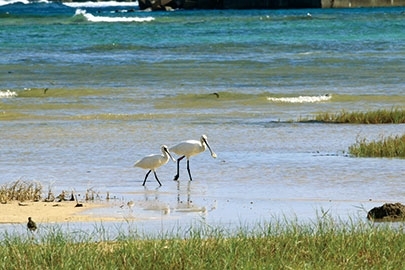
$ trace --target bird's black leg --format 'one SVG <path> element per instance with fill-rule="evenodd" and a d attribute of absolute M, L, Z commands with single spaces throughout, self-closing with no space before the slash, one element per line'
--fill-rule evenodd
<path fill-rule="evenodd" d="M 161 186 L 162 186 L 161 182 L 159 180 L 155 171 L 154 172 L 155 178 L 159 184 Z"/>
<path fill-rule="evenodd" d="M 152 170 L 149 170 L 145 177 L 144 181 L 142 185 L 145 186 L 145 185 L 147 178 Z"/>
<path fill-rule="evenodd" d="M 177 173 L 174 177 L 174 181 L 177 181 L 179 177 L 179 165 L 180 161 L 186 156 L 183 156 L 177 159 Z"/>
<path fill-rule="evenodd" d="M 187 170 L 189 175 L 190 181 L 192 181 L 191 172 L 190 173 L 189 162 L 189 158 L 187 161 Z"/>

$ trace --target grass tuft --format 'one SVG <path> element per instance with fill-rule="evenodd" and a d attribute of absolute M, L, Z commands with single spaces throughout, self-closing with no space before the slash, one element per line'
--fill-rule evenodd
<path fill-rule="evenodd" d="M 0 203 L 5 204 L 11 201 L 17 201 L 21 202 L 28 201 L 32 201 L 37 202 L 42 200 L 46 202 L 50 202 L 57 201 L 55 202 L 66 201 L 79 201 L 73 190 L 70 192 L 64 190 L 57 196 L 55 196 L 52 189 L 50 184 L 45 198 L 42 198 L 43 192 L 43 188 L 42 184 L 38 181 L 28 181 L 18 180 L 13 182 L 3 184 L 0 188 Z M 89 201 L 102 200 L 103 196 L 92 188 L 91 188 L 86 191 L 84 200 Z M 110 199 L 110 194 L 108 191 L 105 198 L 108 202 Z M 117 197 L 113 197 L 114 200 Z"/>
<path fill-rule="evenodd" d="M 0 187 L 0 202 L 5 203 L 15 200 L 23 202 L 24 201 L 40 201 L 42 192 L 42 186 L 40 182 L 34 181 L 27 181 L 17 180 L 17 181 L 5 184 Z"/>
<path fill-rule="evenodd" d="M 399 158 L 405 158 L 405 134 L 401 136 L 399 136 L 382 138 L 381 140 L 368 142 L 364 139 L 357 139 L 357 143 L 349 147 L 349 153 L 356 157 L 376 157 Z"/>
<path fill-rule="evenodd" d="M 396 109 L 387 110 L 383 109 L 374 111 L 364 112 L 352 112 L 342 111 L 338 113 L 329 113 L 327 112 L 323 113 L 319 113 L 312 121 L 327 123 L 340 123 L 363 124 L 400 124 L 405 123 L 405 109 L 394 108 Z M 299 120 L 305 122 L 310 120 Z"/>

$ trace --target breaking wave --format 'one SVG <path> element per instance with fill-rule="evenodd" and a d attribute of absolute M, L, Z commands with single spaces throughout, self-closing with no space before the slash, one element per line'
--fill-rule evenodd
<path fill-rule="evenodd" d="M 128 7 L 130 6 L 135 7 L 139 7 L 138 2 L 138 1 L 133 2 L 129 2 L 123 1 L 125 2 L 119 1 L 85 1 L 83 2 L 63 2 L 63 5 L 65 5 L 73 8 L 84 7 L 100 8 L 105 7 L 118 7 L 123 6 Z"/>
<path fill-rule="evenodd" d="M 48 1 L 44 0 L 33 1 L 27 0 L 0 0 L 0 6 L 9 5 L 20 3 L 23 4 L 40 3 L 49 3 Z"/>
<path fill-rule="evenodd" d="M 324 94 L 326 95 L 312 96 L 308 96 L 288 97 L 282 97 L 278 98 L 274 97 L 267 97 L 267 100 L 274 102 L 291 103 L 314 103 L 318 102 L 329 101 L 332 97 L 332 95 L 328 94 Z"/>
<path fill-rule="evenodd" d="M 103 7 L 122 6 L 126 6 L 139 7 L 138 1 L 131 2 L 121 1 L 93 1 L 89 0 L 91 1 L 69 2 L 65 2 L 61 1 L 60 4 L 62 4 L 66 6 L 75 8 L 80 7 Z M 55 1 L 41 0 L 0 0 L 0 6 L 6 5 L 19 4 L 27 4 L 25 5 L 42 3 L 49 4 L 55 3 Z"/>
<path fill-rule="evenodd" d="M 15 92 L 13 92 L 9 90 L 1 91 L 0 89 L 0 98 L 7 98 L 16 97 L 17 95 L 17 93 Z"/>
<path fill-rule="evenodd" d="M 155 20 L 155 18 L 150 16 L 146 17 L 115 17 L 99 16 L 95 16 L 91 14 L 86 12 L 86 11 L 81 9 L 77 9 L 75 13 L 75 17 L 83 16 L 87 21 L 94 22 L 149 22 Z"/>

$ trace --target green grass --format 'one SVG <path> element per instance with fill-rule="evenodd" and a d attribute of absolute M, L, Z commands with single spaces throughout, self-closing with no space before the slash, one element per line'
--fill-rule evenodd
<path fill-rule="evenodd" d="M 349 153 L 356 157 L 376 157 L 399 158 L 405 158 L 405 134 L 401 136 L 399 136 L 382 138 L 381 140 L 368 142 L 366 139 L 358 139 L 356 143 L 349 147 Z"/>
<path fill-rule="evenodd" d="M 337 113 L 320 113 L 315 116 L 315 119 L 309 120 L 302 120 L 302 122 L 308 121 L 312 121 L 328 123 L 341 123 L 364 124 L 398 124 L 405 123 L 405 109 L 394 109 L 388 110 L 382 109 L 380 110 L 365 112 L 350 112 L 344 111 Z"/>
<path fill-rule="evenodd" d="M 310 122 L 333 123 L 364 124 L 405 124 L 405 109 L 394 108 L 396 109 L 386 110 L 382 109 L 380 110 L 365 112 L 350 112 L 344 111 L 337 113 L 320 113 L 313 119 L 300 119 L 299 122 Z M 352 156 L 359 157 L 377 157 L 400 158 L 405 158 L 405 134 L 401 136 L 383 138 L 378 141 L 373 141 L 369 142 L 365 139 L 358 139 L 356 143 L 349 147 L 349 152 Z"/>
<path fill-rule="evenodd" d="M 209 228 L 191 229 L 186 237 L 175 236 L 143 237 L 136 235 L 122 235 L 112 240 L 95 241 L 97 237 L 85 233 L 81 236 L 65 233 L 59 228 L 48 229 L 45 235 L 27 233 L 26 237 L 3 234 L 0 246 L 0 269 L 7 269 L 402 269 L 405 255 L 405 231 L 403 226 L 392 227 L 388 224 L 374 224 L 366 221 L 354 222 L 337 222 L 327 216 L 312 223 L 301 224 L 296 221 L 289 222 L 285 221 L 259 225 L 254 230 L 244 229 L 230 235 L 222 228 Z"/>

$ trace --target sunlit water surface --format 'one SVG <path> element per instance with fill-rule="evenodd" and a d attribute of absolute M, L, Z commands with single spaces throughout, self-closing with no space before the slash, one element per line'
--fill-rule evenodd
<path fill-rule="evenodd" d="M 404 108 L 405 39 L 403 9 L 302 10 L 260 11 L 178 11 L 171 13 L 111 13 L 112 7 L 81 8 L 43 3 L 25 10 L 23 5 L 2 6 L 0 37 L 9 41 L 0 45 L 2 56 L 0 60 L 0 184 L 18 180 L 40 181 L 44 187 L 44 197 L 50 187 L 53 192 L 74 191 L 83 200 L 86 190 L 92 190 L 98 195 L 96 199 L 107 203 L 105 208 L 85 211 L 92 216 L 123 218 L 121 222 L 103 222 L 109 228 L 138 229 L 147 233 L 171 231 L 197 224 L 234 228 L 240 225 L 276 221 L 281 218 L 309 221 L 327 213 L 338 219 L 365 219 L 367 211 L 386 202 L 402 202 L 405 194 L 405 163 L 402 159 L 355 158 L 348 155 L 348 148 L 359 139 L 376 140 L 386 136 L 403 135 L 405 125 L 375 125 L 299 123 L 299 119 L 311 117 L 320 112 L 363 111 L 381 109 Z M 208 151 L 190 159 L 193 182 L 188 181 L 185 159 L 181 164 L 180 181 L 173 181 L 177 163 L 170 162 L 156 171 L 163 185 L 159 187 L 151 174 L 144 188 L 142 184 L 146 171 L 133 167 L 134 162 L 146 155 L 159 152 L 162 144 L 170 146 L 187 139 L 199 139 L 202 134 L 207 134 L 209 143 L 218 156 L 213 160 Z M 92 228 L 93 224 L 64 224 L 74 229 Z M 20 230 L 25 226 L 25 217 L 21 225 L 0 225 L 6 228 Z M 135 201 L 132 209 L 127 206 L 128 201 Z M 22 37 L 30 39 L 27 43 L 20 43 Z M 39 12 L 36 16 L 26 15 L 30 12 Z M 111 200 L 106 201 L 107 191 Z"/>

